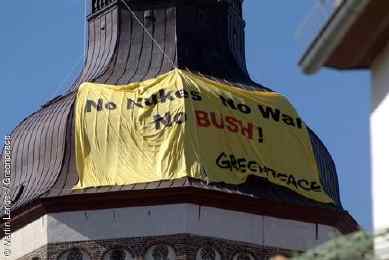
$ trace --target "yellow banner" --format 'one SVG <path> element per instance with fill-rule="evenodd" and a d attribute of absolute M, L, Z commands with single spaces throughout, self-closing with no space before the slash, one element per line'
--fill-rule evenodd
<path fill-rule="evenodd" d="M 230 184 L 244 183 L 248 175 L 255 175 L 265 178 L 275 184 L 283 186 L 311 199 L 326 203 L 332 202 L 321 185 L 317 166 L 306 127 L 294 109 L 284 97 L 277 93 L 243 89 L 208 79 L 192 73 L 176 69 L 155 79 L 123 86 L 117 86 L 89 83 L 84 83 L 79 90 L 76 103 L 76 146 L 77 168 L 80 179 L 77 188 L 132 184 L 180 178 L 187 176 L 211 182 L 222 182 Z"/>

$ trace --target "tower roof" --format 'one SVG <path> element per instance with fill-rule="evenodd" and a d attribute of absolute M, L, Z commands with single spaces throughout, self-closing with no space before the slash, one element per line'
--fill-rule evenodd
<path fill-rule="evenodd" d="M 250 176 L 245 183 L 238 185 L 231 185 L 220 183 L 209 183 L 188 177 L 173 180 L 117 186 L 100 187 L 81 190 L 72 189 L 79 180 L 75 163 L 75 143 L 74 106 L 77 90 L 83 82 L 89 82 L 109 84 L 125 84 L 142 81 L 152 78 L 177 68 L 187 69 L 214 81 L 229 82 L 242 89 L 268 91 L 272 90 L 252 81 L 248 75 L 245 63 L 244 38 L 244 21 L 242 17 L 241 0 L 207 1 L 127 1 L 130 11 L 122 1 L 109 1 L 93 0 L 88 30 L 89 36 L 86 58 L 84 69 L 66 93 L 42 105 L 41 109 L 23 120 L 12 132 L 12 194 L 13 208 L 20 225 L 45 211 L 75 210 L 84 207 L 93 207 L 97 208 L 147 203 L 198 202 L 222 206 L 224 200 L 236 201 L 228 206 L 245 211 L 261 211 L 265 214 L 284 214 L 292 207 L 304 209 L 306 213 L 289 213 L 289 218 L 297 218 L 305 216 L 307 221 L 322 221 L 334 226 L 343 223 L 348 231 L 356 228 L 356 224 L 342 208 L 335 165 L 328 151 L 318 137 L 308 129 L 323 188 L 335 203 L 325 204 L 314 201 L 255 176 Z M 81 196 L 85 199 L 77 202 L 73 199 Z M 105 201 L 111 198 L 109 206 Z M 139 198 L 149 198 L 147 202 Z M 258 210 L 252 205 L 260 205 Z M 312 214 L 316 209 L 320 214 Z M 182 197 L 176 198 L 181 191 Z"/>

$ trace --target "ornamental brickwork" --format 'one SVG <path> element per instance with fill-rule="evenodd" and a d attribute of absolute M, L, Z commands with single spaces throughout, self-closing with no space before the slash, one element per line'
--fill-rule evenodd
<path fill-rule="evenodd" d="M 122 238 L 122 239 L 102 240 L 71 242 L 52 244 L 42 247 L 35 251 L 25 256 L 18 259 L 19 260 L 71 260 L 66 258 L 72 250 L 76 249 L 77 251 L 82 252 L 83 260 L 106 260 L 123 259 L 118 256 L 125 255 L 125 260 L 135 259 L 138 260 L 160 260 L 222 260 L 234 260 L 238 259 L 257 260 L 265 260 L 278 253 L 289 255 L 293 253 L 291 250 L 267 247 L 227 240 L 183 234 L 154 237 Z M 124 252 L 120 254 L 119 251 Z"/>

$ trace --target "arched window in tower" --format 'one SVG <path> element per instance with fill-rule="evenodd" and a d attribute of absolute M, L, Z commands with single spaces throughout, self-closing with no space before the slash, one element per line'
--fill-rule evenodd
<path fill-rule="evenodd" d="M 201 251 L 201 258 L 204 260 L 216 260 L 216 255 L 215 250 L 209 247 L 205 248 Z"/>
<path fill-rule="evenodd" d="M 110 260 L 125 260 L 126 258 L 126 253 L 122 250 L 113 250 L 110 256 Z"/>
<path fill-rule="evenodd" d="M 145 10 L 144 13 L 144 25 L 147 27 L 149 27 L 155 24 L 156 20 L 156 18 L 154 14 L 154 11 L 152 10 Z"/>
<path fill-rule="evenodd" d="M 238 33 L 236 28 L 234 26 L 233 31 L 233 45 L 234 49 L 237 47 L 238 43 Z"/>
<path fill-rule="evenodd" d="M 162 244 L 160 245 L 156 245 L 152 247 L 147 251 L 145 256 L 145 260 L 175 260 L 176 258 L 175 252 L 173 248 L 167 245 Z"/>
<path fill-rule="evenodd" d="M 240 1 L 238 4 L 238 11 L 240 16 L 242 16 L 243 15 L 242 4 Z"/>
<path fill-rule="evenodd" d="M 78 248 L 75 248 L 68 250 L 62 253 L 57 259 L 60 260 L 90 260 L 90 257 L 84 252 L 80 249 Z"/>
<path fill-rule="evenodd" d="M 250 253 L 242 252 L 244 253 L 237 253 L 233 258 L 233 260 L 255 260 L 256 258 Z"/>
<path fill-rule="evenodd" d="M 105 254 L 103 258 L 105 260 L 133 260 L 135 259 L 131 253 L 124 249 L 118 248 L 110 250 L 106 253 Z"/>
<path fill-rule="evenodd" d="M 206 26 L 207 24 L 207 14 L 205 9 L 203 8 L 197 8 L 197 22 L 199 26 Z"/>
<path fill-rule="evenodd" d="M 68 254 L 66 258 L 66 260 L 83 260 L 83 255 L 81 251 L 82 250 L 80 250 L 76 248 L 74 249 L 72 249 Z"/>
<path fill-rule="evenodd" d="M 200 248 L 197 253 L 196 260 L 221 260 L 221 257 L 218 251 L 213 248 L 213 247 L 208 246 L 206 247 Z"/>
<path fill-rule="evenodd" d="M 163 245 L 161 245 L 156 247 L 155 247 L 152 254 L 154 259 L 155 260 L 169 260 L 168 258 L 168 254 L 169 252 L 167 247 Z"/>

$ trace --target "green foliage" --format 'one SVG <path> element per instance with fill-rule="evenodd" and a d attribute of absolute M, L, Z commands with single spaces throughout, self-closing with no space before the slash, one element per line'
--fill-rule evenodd
<path fill-rule="evenodd" d="M 339 237 L 328 242 L 299 256 L 292 258 L 294 260 L 360 260 L 376 260 L 389 259 L 389 229 L 374 235 L 369 234 L 363 231 L 344 236 Z"/>

